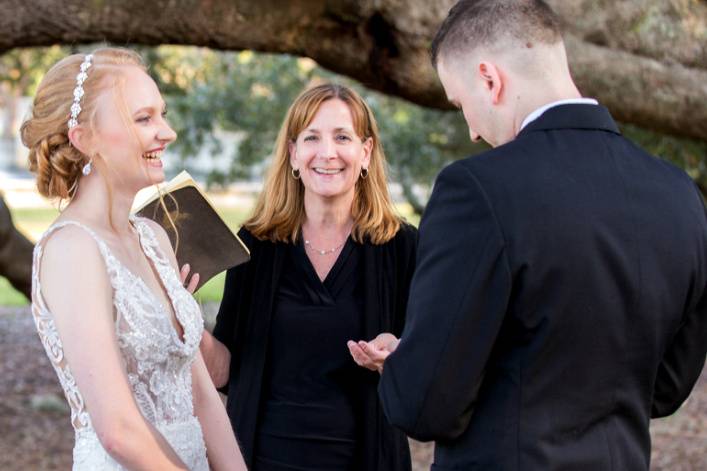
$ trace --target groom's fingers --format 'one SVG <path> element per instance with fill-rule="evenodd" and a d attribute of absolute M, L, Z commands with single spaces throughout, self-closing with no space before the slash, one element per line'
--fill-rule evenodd
<path fill-rule="evenodd" d="M 377 345 L 368 342 L 360 341 L 359 346 L 368 357 L 372 361 L 378 366 L 382 366 L 383 361 L 386 359 L 389 354 L 387 350 L 379 348 Z"/>
<path fill-rule="evenodd" d="M 380 373 L 382 372 L 385 360 L 389 354 L 387 350 L 379 349 L 375 344 L 367 342 L 359 341 L 357 345 L 362 351 L 366 358 L 365 364 L 364 366 L 369 369 Z"/>
<path fill-rule="evenodd" d="M 390 333 L 381 333 L 375 338 L 369 342 L 369 345 L 373 345 L 376 350 L 385 350 L 391 353 L 397 348 L 397 344 L 399 343 L 399 339 Z"/>

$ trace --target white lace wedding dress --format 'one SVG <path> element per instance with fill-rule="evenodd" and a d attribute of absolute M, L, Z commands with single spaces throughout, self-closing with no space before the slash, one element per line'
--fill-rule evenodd
<path fill-rule="evenodd" d="M 190 470 L 209 471 L 202 430 L 193 410 L 190 369 L 202 337 L 203 322 L 197 302 L 182 285 L 175 271 L 160 249 L 154 233 L 147 223 L 135 217 L 132 222 L 138 233 L 142 249 L 157 271 L 184 332 L 183 341 L 178 335 L 170 319 L 169 313 L 141 279 L 133 274 L 113 255 L 104 241 L 88 227 L 73 221 L 64 221 L 51 226 L 36 244 L 33 263 L 33 293 L 32 312 L 40 338 L 57 374 L 71 409 L 71 419 L 75 432 L 75 444 L 73 452 L 73 470 L 119 470 L 123 469 L 103 448 L 92 426 L 90 417 L 69 365 L 64 357 L 62 344 L 51 314 L 42 297 L 38 272 L 45 242 L 52 233 L 68 225 L 79 226 L 88 232 L 95 240 L 104 259 L 114 292 L 113 302 L 116 315 L 115 325 L 118 343 L 124 360 L 129 382 L 136 401 L 143 415 L 163 436 Z"/>

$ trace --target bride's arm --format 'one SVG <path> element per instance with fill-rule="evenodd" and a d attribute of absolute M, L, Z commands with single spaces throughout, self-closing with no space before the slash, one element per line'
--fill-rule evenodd
<path fill-rule="evenodd" d="M 83 230 L 71 225 L 55 233 L 45 246 L 40 273 L 42 292 L 47 305 L 53 316 L 63 347 L 65 358 L 73 374 L 94 428 L 103 447 L 118 463 L 131 470 L 168 470 L 187 469 L 160 433 L 144 419 L 136 403 L 128 381 L 115 330 L 111 287 L 104 262 L 94 240 Z"/>
<path fill-rule="evenodd" d="M 207 454 L 210 466 L 214 471 L 225 470 L 247 470 L 224 407 L 218 393 L 215 389 L 200 353 L 197 353 L 192 369 L 192 387 L 195 413 L 202 427 L 207 450 Z"/>

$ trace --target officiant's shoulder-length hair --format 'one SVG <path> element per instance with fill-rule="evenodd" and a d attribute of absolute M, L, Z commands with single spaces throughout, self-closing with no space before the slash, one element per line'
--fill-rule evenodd
<path fill-rule="evenodd" d="M 392 239 L 400 228 L 402 219 L 396 212 L 388 190 L 385 157 L 381 143 L 377 124 L 370 108 L 356 91 L 342 85 L 326 83 L 305 90 L 295 100 L 288 111 L 277 138 L 273 158 L 264 187 L 257 200 L 253 214 L 243 225 L 257 238 L 274 242 L 295 242 L 305 220 L 304 187 L 300 179 L 293 178 L 290 165 L 289 144 L 295 142 L 299 134 L 309 125 L 324 102 L 336 98 L 347 104 L 352 115 L 355 133 L 363 140 L 372 139 L 372 148 L 367 178 L 359 178 L 355 185 L 355 193 L 351 210 L 353 218 L 352 238 L 358 243 L 369 242 L 377 245 L 385 243 Z"/>

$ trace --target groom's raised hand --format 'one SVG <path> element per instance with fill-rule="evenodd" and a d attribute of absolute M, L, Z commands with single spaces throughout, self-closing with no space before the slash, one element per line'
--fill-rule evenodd
<path fill-rule="evenodd" d="M 397 347 L 399 340 L 393 334 L 387 333 L 381 333 L 374 339 L 369 342 L 363 341 L 354 342 L 350 340 L 347 345 L 354 361 L 359 365 L 370 370 L 382 373 L 385 360 Z"/>

